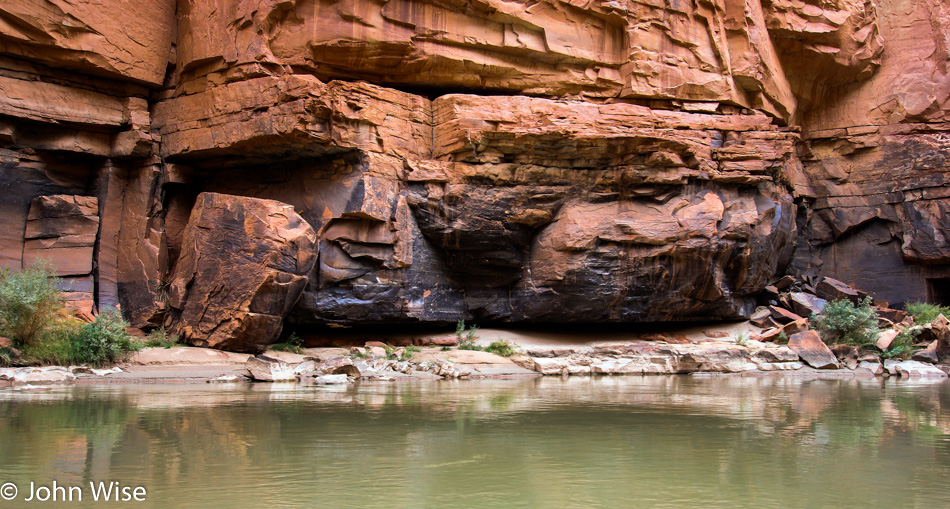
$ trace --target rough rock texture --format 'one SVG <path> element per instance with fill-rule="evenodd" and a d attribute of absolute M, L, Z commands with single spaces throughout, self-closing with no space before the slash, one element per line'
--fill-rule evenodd
<path fill-rule="evenodd" d="M 793 335 L 789 338 L 788 347 L 800 356 L 809 365 L 817 369 L 836 369 L 840 367 L 837 358 L 822 340 L 820 336 L 814 331 L 805 331 Z"/>
<path fill-rule="evenodd" d="M 597 1 L 584 3 L 549 0 L 529 2 L 438 0 L 345 1 L 309 0 L 292 3 L 262 0 L 245 3 L 188 0 L 179 3 L 178 83 L 181 88 L 194 88 L 238 74 L 272 73 L 284 67 L 325 79 L 360 79 L 392 86 L 518 92 L 534 95 L 563 95 L 703 101 L 714 111 L 719 101 L 760 108 L 787 119 L 796 105 L 768 34 L 763 29 L 765 15 L 759 1 L 674 3 Z"/>
<path fill-rule="evenodd" d="M 803 121 L 801 155 L 809 185 L 797 189 L 807 204 L 800 217 L 804 229 L 793 270 L 830 275 L 869 290 L 877 299 L 894 302 L 928 299 L 945 303 L 948 296 L 943 286 L 949 276 L 950 248 L 946 240 L 948 233 L 950 146 L 948 142 L 950 99 L 950 71 L 947 66 L 950 35 L 950 7 L 944 2 L 915 0 L 866 3 L 876 11 L 878 31 L 883 42 L 879 69 L 865 81 L 834 88 L 828 107 L 812 109 Z"/>
<path fill-rule="evenodd" d="M 295 77 L 252 79 L 158 103 L 156 119 L 166 123 L 164 156 L 183 164 L 226 164 L 229 168 L 210 168 L 205 190 L 285 199 L 322 233 L 319 272 L 293 317 L 299 323 L 411 320 L 455 321 L 460 318 L 542 321 L 617 321 L 734 318 L 750 313 L 755 295 L 790 256 L 794 231 L 792 202 L 784 183 L 797 170 L 792 156 L 796 135 L 780 130 L 765 116 L 656 111 L 630 104 L 601 105 L 525 97 L 449 95 L 434 100 L 372 86 Z M 300 156 L 302 150 L 321 159 L 288 163 L 261 183 L 257 157 L 283 158 Z M 234 97 L 220 108 L 211 98 Z M 254 112 L 268 111 L 259 125 Z M 564 299 L 565 291 L 584 298 Z"/>
<path fill-rule="evenodd" d="M 68 195 L 48 195 L 37 197 L 32 201 L 25 226 L 22 261 L 24 267 L 40 263 L 46 264 L 54 275 L 60 277 L 60 284 L 67 307 L 79 316 L 88 320 L 92 318 L 96 308 L 94 292 L 93 259 L 100 221 L 98 201 L 96 197 Z"/>
<path fill-rule="evenodd" d="M 273 201 L 203 192 L 198 197 L 189 221 L 182 234 L 182 249 L 168 286 L 169 325 L 187 341 L 198 346 L 208 346 L 237 351 L 261 351 L 276 340 L 281 331 L 283 318 L 295 303 L 308 280 L 316 259 L 314 249 L 315 235 L 311 227 L 288 205 Z"/>
<path fill-rule="evenodd" d="M 86 0 L 79 2 L 69 2 L 57 0 L 6 0 L 0 8 L 0 52 L 90 74 L 98 74 L 120 79 L 127 79 L 159 86 L 163 81 L 174 32 L 175 0 L 146 0 L 118 3 L 112 0 Z"/>
<path fill-rule="evenodd" d="M 56 276 L 79 276 L 92 274 L 93 252 L 99 228 L 98 203 L 95 197 L 64 195 L 37 196 L 32 202 L 25 226 L 23 255 L 22 259 L 24 266 L 31 265 L 40 260 L 47 262 Z"/>
<path fill-rule="evenodd" d="M 285 319 L 299 326 L 480 322 L 635 322 L 742 318 L 787 288 L 766 287 L 788 271 L 807 277 L 832 276 L 844 284 L 809 292 L 837 298 L 850 283 L 895 304 L 916 298 L 950 302 L 948 145 L 950 6 L 925 0 L 539 1 L 377 0 L 117 1 L 12 1 L 0 6 L 0 206 L 0 265 L 16 268 L 59 241 L 25 231 L 31 202 L 39 196 L 68 195 L 96 199 L 99 234 L 93 244 L 72 245 L 61 263 L 80 278 L 85 301 L 101 307 L 119 304 L 136 327 L 176 326 L 197 344 L 257 351 L 275 338 Z M 273 227 L 295 230 L 284 268 L 266 268 L 263 252 L 291 241 L 262 236 Z M 275 201 L 297 210 L 277 217 L 250 211 Z M 777 303 L 805 314 L 821 306 L 817 299 Z M 242 224 L 233 214 L 242 211 L 261 219 Z"/>
<path fill-rule="evenodd" d="M 536 372 L 546 375 L 643 374 L 673 374 L 710 372 L 735 373 L 754 371 L 774 371 L 797 370 L 803 367 L 797 354 L 785 347 L 773 346 L 752 349 L 729 342 L 712 341 L 698 344 L 667 344 L 640 342 L 588 348 L 555 349 L 545 348 L 527 350 Z"/>

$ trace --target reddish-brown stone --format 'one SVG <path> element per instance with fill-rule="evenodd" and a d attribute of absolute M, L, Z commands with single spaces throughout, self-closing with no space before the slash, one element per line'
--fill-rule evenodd
<path fill-rule="evenodd" d="M 803 317 L 785 309 L 777 306 L 769 306 L 769 309 L 772 315 L 772 318 L 781 324 L 785 324 L 803 319 Z"/>
<path fill-rule="evenodd" d="M 198 197 L 190 219 L 183 233 L 183 248 L 171 277 L 168 292 L 169 316 L 166 323 L 191 344 L 238 351 L 260 352 L 277 339 L 281 331 L 283 317 L 290 311 L 306 285 L 316 260 L 315 235 L 310 225 L 294 212 L 292 206 L 274 201 L 202 192 Z"/>
<path fill-rule="evenodd" d="M 836 369 L 840 368 L 837 358 L 822 340 L 820 336 L 814 331 L 805 331 L 792 335 L 789 339 L 788 347 L 797 353 L 804 362 L 817 369 Z"/>
<path fill-rule="evenodd" d="M 0 5 L 0 59 L 0 265 L 17 268 L 44 254 L 65 276 L 94 282 L 72 299 L 87 308 L 119 304 L 137 328 L 172 323 L 197 343 L 252 350 L 273 339 L 285 319 L 299 326 L 481 322 L 629 322 L 744 318 L 759 304 L 775 301 L 774 320 L 799 324 L 826 299 L 864 297 L 844 280 L 892 303 L 950 296 L 949 193 L 950 74 L 945 63 L 950 7 L 941 2 L 798 1 L 690 2 L 512 2 L 316 1 L 306 7 L 273 1 L 86 0 L 74 2 L 22 2 Z M 202 205 L 213 194 L 244 210 L 257 198 L 292 205 L 312 230 L 311 258 L 320 258 L 308 273 L 267 270 L 257 256 L 287 240 L 247 234 L 250 227 Z M 34 198 L 50 195 L 86 196 L 99 201 L 82 213 L 28 217 Z M 226 309 L 237 317 L 222 326 Z"/>

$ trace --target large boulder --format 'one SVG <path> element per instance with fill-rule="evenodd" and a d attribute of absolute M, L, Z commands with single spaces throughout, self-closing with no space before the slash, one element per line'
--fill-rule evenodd
<path fill-rule="evenodd" d="M 296 302 L 307 283 L 316 260 L 315 233 L 309 224 L 293 211 L 293 207 L 276 201 L 203 192 L 198 197 L 184 232 L 181 252 L 171 278 L 168 293 L 169 316 L 166 322 L 191 344 L 244 352 L 259 352 L 275 341 L 282 330 L 282 319 Z"/>
<path fill-rule="evenodd" d="M 839 369 L 840 365 L 835 355 L 822 340 L 820 336 L 814 331 L 806 331 L 792 335 L 789 339 L 788 347 L 799 355 L 801 359 L 809 365 L 817 369 Z"/>

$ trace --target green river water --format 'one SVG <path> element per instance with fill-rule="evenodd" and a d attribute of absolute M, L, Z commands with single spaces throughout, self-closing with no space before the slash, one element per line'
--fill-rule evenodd
<path fill-rule="evenodd" d="M 40 389 L 0 388 L 0 484 L 14 483 L 18 494 L 0 501 L 0 507 L 167 507 L 171 509 L 269 507 L 448 508 L 686 507 L 897 507 L 950 508 L 950 384 L 942 382 L 721 377 L 658 376 L 367 384 L 339 387 L 301 387 L 291 384 L 203 384 L 75 385 Z M 145 500 L 108 504 L 94 501 L 90 482 L 118 482 L 129 489 L 142 486 Z M 72 501 L 38 502 L 52 482 L 72 488 Z"/>

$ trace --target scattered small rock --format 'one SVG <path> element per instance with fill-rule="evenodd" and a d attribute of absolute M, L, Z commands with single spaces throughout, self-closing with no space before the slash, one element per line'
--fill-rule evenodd
<path fill-rule="evenodd" d="M 295 366 L 261 355 L 247 359 L 245 366 L 252 378 L 257 381 L 275 382 L 282 381 L 292 381 L 296 380 L 299 373 L 295 370 Z"/>
<path fill-rule="evenodd" d="M 882 307 L 875 307 L 875 310 L 879 318 L 885 319 L 893 324 L 898 324 L 903 322 L 908 316 L 906 312 L 898 310 Z"/>
<path fill-rule="evenodd" d="M 790 275 L 785 275 L 780 279 L 772 285 L 778 290 L 785 290 L 791 287 L 796 281 L 794 277 Z"/>
<path fill-rule="evenodd" d="M 771 317 L 771 311 L 766 307 L 760 305 L 750 316 L 750 323 L 760 328 L 764 328 L 769 325 L 768 321 Z"/>
<path fill-rule="evenodd" d="M 826 276 L 815 288 L 817 296 L 829 301 L 834 300 L 841 300 L 845 299 L 850 301 L 855 304 L 859 303 L 862 297 L 858 291 L 843 282 Z"/>
<path fill-rule="evenodd" d="M 879 359 L 875 359 L 874 361 L 859 361 L 858 365 L 856 369 L 859 370 L 866 370 L 876 376 L 879 376 L 884 373 L 884 369 Z"/>
<path fill-rule="evenodd" d="M 784 308 L 772 304 L 769 308 L 773 319 L 774 319 L 781 324 L 785 324 L 803 319 L 803 317 Z"/>
<path fill-rule="evenodd" d="M 924 349 L 914 352 L 911 360 L 935 364 L 939 361 L 937 349 L 940 341 L 936 340 L 932 342 Z"/>
<path fill-rule="evenodd" d="M 328 374 L 326 375 L 322 375 L 306 379 L 305 383 L 312 385 L 327 385 L 348 384 L 351 380 L 346 374 Z"/>
<path fill-rule="evenodd" d="M 898 362 L 893 368 L 896 373 L 903 378 L 917 378 L 926 377 L 947 378 L 948 376 L 945 372 L 937 368 L 931 364 L 924 363 L 913 360 Z"/>
<path fill-rule="evenodd" d="M 820 314 L 823 310 L 828 301 L 812 294 L 801 292 L 791 292 L 789 295 L 790 302 L 795 313 L 802 316 L 809 316 L 813 314 Z"/>

